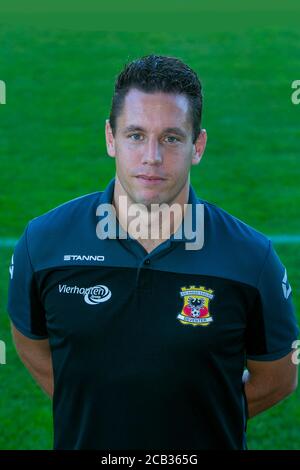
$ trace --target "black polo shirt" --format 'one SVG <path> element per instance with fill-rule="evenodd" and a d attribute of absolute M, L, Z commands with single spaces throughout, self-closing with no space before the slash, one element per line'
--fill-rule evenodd
<path fill-rule="evenodd" d="M 195 449 L 246 449 L 245 432 L 247 413 L 242 377 L 246 358 L 264 361 L 279 359 L 289 353 L 298 333 L 292 303 L 291 291 L 284 268 L 266 237 L 214 205 L 198 200 L 191 186 L 189 201 L 194 207 L 201 202 L 204 206 L 204 246 L 198 250 L 187 250 L 184 240 L 168 239 L 149 254 L 135 239 L 99 239 L 96 234 L 98 204 L 111 203 L 114 185 L 113 179 L 104 192 L 92 194 L 75 199 L 31 221 L 15 249 L 12 265 L 8 309 L 12 322 L 23 335 L 35 339 L 49 338 L 53 361 L 55 389 L 53 403 L 55 449 Z"/>

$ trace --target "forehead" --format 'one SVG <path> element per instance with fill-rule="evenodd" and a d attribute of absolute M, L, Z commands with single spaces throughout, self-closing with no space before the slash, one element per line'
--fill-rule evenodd
<path fill-rule="evenodd" d="M 121 126 L 131 124 L 132 119 L 136 123 L 142 124 L 145 126 L 147 123 L 152 125 L 154 121 L 157 126 L 163 125 L 170 126 L 189 126 L 189 103 L 188 99 L 185 95 L 172 93 L 156 92 L 147 93 L 136 89 L 131 89 L 125 97 L 123 109 L 119 117 Z"/>

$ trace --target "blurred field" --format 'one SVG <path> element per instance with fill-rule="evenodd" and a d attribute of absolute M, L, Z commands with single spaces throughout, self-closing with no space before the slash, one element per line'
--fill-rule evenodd
<path fill-rule="evenodd" d="M 104 123 L 109 113 L 114 78 L 126 61 L 153 52 L 180 57 L 198 72 L 203 82 L 205 97 L 203 125 L 208 131 L 208 146 L 201 165 L 193 169 L 192 182 L 200 197 L 215 203 L 267 235 L 300 234 L 299 206 L 300 202 L 299 168 L 300 107 L 291 105 L 291 82 L 299 77 L 299 34 L 284 31 L 264 31 L 241 34 L 197 34 L 180 36 L 170 33 L 71 33 L 23 29 L 13 30 L 0 27 L 0 78 L 7 84 L 7 104 L 0 107 L 0 237 L 19 237 L 28 220 L 65 201 L 83 194 L 103 189 L 113 175 L 115 162 L 106 156 L 104 140 Z M 6 306 L 9 261 L 12 249 L 0 248 L 0 339 L 7 343 L 7 364 L 0 366 L 0 423 L 0 449 L 48 449 L 52 444 L 51 403 L 33 382 L 15 354 L 10 337 Z M 298 392 L 279 405 L 250 421 L 248 429 L 248 443 L 250 449 L 300 449 L 300 408 Z M 275 246 L 288 269 L 298 312 L 300 304 L 299 244 Z"/>

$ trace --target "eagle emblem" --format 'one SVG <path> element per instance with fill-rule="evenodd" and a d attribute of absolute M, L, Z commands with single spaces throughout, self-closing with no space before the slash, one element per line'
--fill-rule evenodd
<path fill-rule="evenodd" d="M 200 326 L 208 326 L 214 320 L 209 310 L 209 303 L 214 297 L 212 289 L 207 289 L 202 286 L 198 287 L 194 286 L 188 287 L 181 287 L 180 295 L 183 299 L 183 307 L 181 312 L 177 315 L 177 319 L 183 324 L 187 325 Z"/>

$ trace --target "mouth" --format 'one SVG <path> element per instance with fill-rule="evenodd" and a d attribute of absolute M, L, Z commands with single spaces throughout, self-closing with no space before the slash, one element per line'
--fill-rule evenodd
<path fill-rule="evenodd" d="M 150 182 L 158 182 L 163 181 L 166 179 L 159 176 L 151 175 L 137 175 L 136 178 L 138 178 L 138 179 Z"/>

